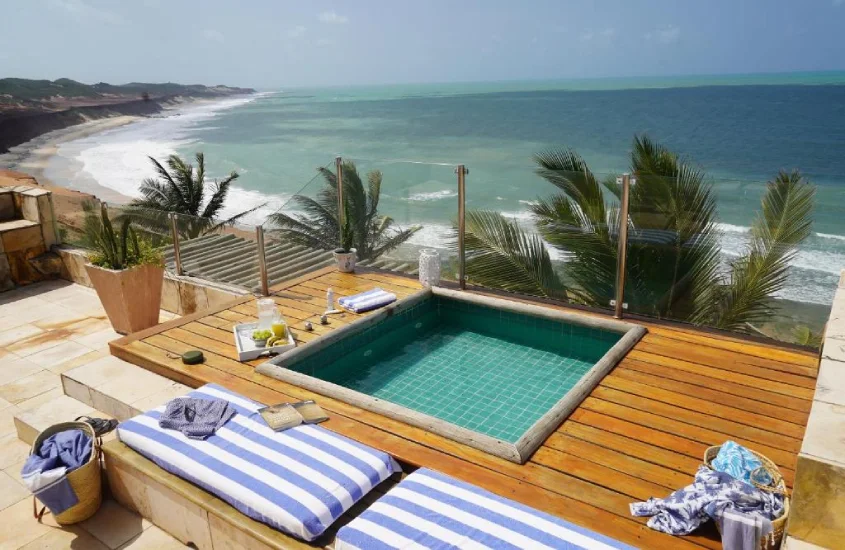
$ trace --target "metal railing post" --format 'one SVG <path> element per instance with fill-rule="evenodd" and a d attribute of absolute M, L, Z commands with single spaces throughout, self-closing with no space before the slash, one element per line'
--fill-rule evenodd
<path fill-rule="evenodd" d="M 176 214 L 171 211 L 168 215 L 170 222 L 173 244 L 175 269 L 178 276 L 183 276 L 183 268 L 181 258 L 179 235 L 177 227 L 177 221 Z"/>
<path fill-rule="evenodd" d="M 458 189 L 458 255 L 459 265 L 458 270 L 459 286 L 463 291 L 466 287 L 466 269 L 465 246 L 465 177 L 468 171 L 462 163 L 456 168 Z"/>
<path fill-rule="evenodd" d="M 631 178 L 629 173 L 624 173 L 622 177 L 622 187 L 620 205 L 617 264 L 616 281 L 616 289 L 614 317 L 620 320 L 623 316 L 624 305 L 624 289 L 626 278 L 626 265 L 628 245 L 628 230 L 629 208 L 630 182 Z"/>
<path fill-rule="evenodd" d="M 269 296 L 270 294 L 265 252 L 265 243 L 263 226 L 257 226 L 256 228 L 257 248 L 261 294 L 264 296 Z"/>
<path fill-rule="evenodd" d="M 335 160 L 338 204 L 338 227 L 339 231 L 338 238 L 338 247 L 342 247 L 342 234 L 345 215 L 343 187 L 343 179 L 342 168 L 343 162 L 341 156 L 337 156 Z"/>

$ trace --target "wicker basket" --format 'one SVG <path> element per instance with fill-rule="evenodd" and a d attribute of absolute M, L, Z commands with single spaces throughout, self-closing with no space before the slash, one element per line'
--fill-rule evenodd
<path fill-rule="evenodd" d="M 790 503 L 785 482 L 777 466 L 768 458 L 750 449 L 749 450 L 762 464 L 761 468 L 765 469 L 770 475 L 773 481 L 773 485 L 767 487 L 751 480 L 754 486 L 763 491 L 784 495 L 784 507 L 783 514 L 778 518 L 772 521 L 772 533 L 760 539 L 760 550 L 775 550 L 779 549 L 782 541 L 790 509 Z M 713 446 L 706 450 L 704 456 L 704 463 L 707 467 L 712 469 L 711 462 L 716 458 L 721 446 Z"/>
<path fill-rule="evenodd" d="M 94 429 L 87 423 L 77 421 L 75 422 L 65 422 L 53 425 L 41 432 L 36 438 L 33 444 L 32 453 L 35 453 L 45 439 L 52 435 L 63 431 L 76 429 L 84 431 L 92 440 L 92 450 L 91 455 L 87 463 L 66 475 L 78 499 L 78 503 L 53 517 L 58 524 L 67 525 L 76 523 L 86 520 L 95 514 L 101 505 L 102 493 L 101 489 L 102 481 L 99 457 L 101 440 L 96 436 Z M 44 512 L 44 506 L 38 513 L 35 496 L 33 498 L 33 508 L 35 517 L 40 520 Z"/>

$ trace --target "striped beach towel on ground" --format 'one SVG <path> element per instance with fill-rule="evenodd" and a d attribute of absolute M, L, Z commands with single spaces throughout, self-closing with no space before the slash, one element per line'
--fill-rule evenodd
<path fill-rule="evenodd" d="M 257 412 L 262 405 L 217 385 L 209 384 L 189 393 L 188 397 L 204 399 L 221 399 L 227 401 L 238 411 L 229 421 L 204 441 L 191 439 L 177 431 L 159 428 L 159 420 L 163 406 L 121 423 L 117 429 L 120 440 L 164 469 L 197 485 L 221 498 L 249 517 L 308 541 L 315 539 L 341 515 L 375 486 L 400 468 L 389 455 L 314 425 L 303 425 L 281 432 L 271 430 Z"/>
<path fill-rule="evenodd" d="M 354 520 L 339 530 L 335 544 L 335 550 L 378 550 L 404 548 L 453 549 L 584 549 L 606 550 L 632 548 L 615 540 L 442 474 L 428 469 L 420 469 L 407 477 Z"/>
<path fill-rule="evenodd" d="M 342 308 L 346 309 L 355 313 L 362 313 L 385 306 L 397 300 L 396 294 L 387 292 L 380 288 L 375 289 L 351 296 L 339 298 L 338 302 Z"/>

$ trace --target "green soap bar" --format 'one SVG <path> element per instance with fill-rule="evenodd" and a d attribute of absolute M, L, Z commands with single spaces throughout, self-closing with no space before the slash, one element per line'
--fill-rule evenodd
<path fill-rule="evenodd" d="M 205 360 L 202 352 L 195 350 L 185 352 L 182 356 L 182 360 L 184 364 L 192 365 L 201 363 Z"/>

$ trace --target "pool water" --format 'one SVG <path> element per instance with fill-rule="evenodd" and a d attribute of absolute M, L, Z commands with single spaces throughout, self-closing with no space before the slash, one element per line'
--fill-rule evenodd
<path fill-rule="evenodd" d="M 305 359 L 289 368 L 414 410 L 513 444 L 542 416 L 566 394 L 622 336 L 618 333 L 510 312 L 435 296 Z"/>

